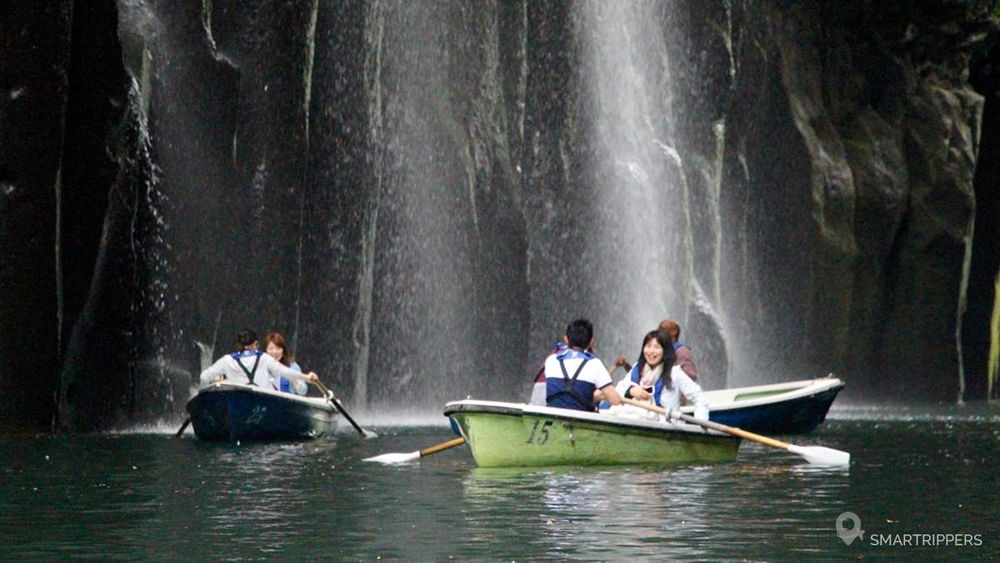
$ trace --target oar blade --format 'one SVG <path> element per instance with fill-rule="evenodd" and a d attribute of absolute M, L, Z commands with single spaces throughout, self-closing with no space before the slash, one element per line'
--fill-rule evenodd
<path fill-rule="evenodd" d="M 375 432 L 367 429 L 362 429 L 363 431 L 363 435 L 368 439 L 377 438 L 378 436 Z"/>
<path fill-rule="evenodd" d="M 800 446 L 790 445 L 787 450 L 801 456 L 811 464 L 823 466 L 846 466 L 850 464 L 850 455 L 848 452 L 820 446 Z"/>
<path fill-rule="evenodd" d="M 362 461 L 371 462 L 376 462 L 389 464 L 394 463 L 401 463 L 414 460 L 420 457 L 420 451 L 414 451 L 416 452 L 404 453 L 389 453 L 363 459 Z"/>

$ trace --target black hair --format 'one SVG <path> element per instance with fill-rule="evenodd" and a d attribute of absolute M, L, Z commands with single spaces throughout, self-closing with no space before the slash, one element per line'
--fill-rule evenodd
<path fill-rule="evenodd" d="M 574 348 L 587 349 L 590 345 L 593 335 L 593 325 L 589 320 L 581 318 L 573 321 L 566 328 L 566 335 L 569 346 Z"/>
<path fill-rule="evenodd" d="M 245 349 L 259 340 L 255 331 L 251 329 L 244 329 L 237 333 L 236 338 L 236 345 L 241 350 Z"/>
<path fill-rule="evenodd" d="M 644 336 L 638 359 L 636 363 L 640 378 L 646 363 L 645 356 L 642 350 L 649 341 L 655 339 L 660 344 L 663 349 L 663 358 L 661 364 L 663 367 L 660 377 L 664 380 L 664 387 L 667 389 L 672 389 L 672 379 L 670 376 L 671 369 L 676 360 L 676 354 L 669 335 L 663 331 L 658 329 L 649 332 Z"/>

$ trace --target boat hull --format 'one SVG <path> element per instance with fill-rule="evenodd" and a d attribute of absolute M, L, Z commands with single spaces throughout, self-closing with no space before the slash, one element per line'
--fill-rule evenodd
<path fill-rule="evenodd" d="M 761 434 L 803 434 L 811 432 L 824 421 L 833 402 L 845 385 L 838 379 L 832 378 L 821 379 L 727 390 L 730 400 L 714 401 L 711 396 L 712 392 L 705 393 L 709 403 L 711 421 Z M 691 408 L 684 408 L 682 412 L 689 412 Z"/>
<path fill-rule="evenodd" d="M 482 401 L 459 401 L 447 404 L 445 413 L 457 422 L 478 466 L 485 467 L 573 466 L 590 465 L 630 465 L 635 464 L 666 465 L 728 462 L 736 459 L 740 439 L 691 427 L 655 421 L 618 418 L 610 415 L 517 404 Z"/>
<path fill-rule="evenodd" d="M 336 431 L 337 411 L 325 400 L 318 398 L 307 398 L 245 385 L 220 382 L 203 389 L 189 401 L 186 407 L 196 436 L 203 441 L 297 440 L 314 438 Z"/>

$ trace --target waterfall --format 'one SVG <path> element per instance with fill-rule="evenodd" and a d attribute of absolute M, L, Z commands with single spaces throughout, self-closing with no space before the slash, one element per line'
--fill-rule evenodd
<path fill-rule="evenodd" d="M 610 348 L 633 357 L 643 334 L 669 316 L 684 321 L 686 269 L 682 243 L 687 234 L 680 156 L 675 147 L 669 96 L 669 61 L 655 2 L 644 1 L 625 2 L 585 2 L 578 4 L 583 48 L 582 83 L 585 99 L 583 106 L 591 109 L 589 137 L 593 158 L 583 162 L 583 176 L 593 178 L 592 204 L 596 207 L 589 243 L 595 269 L 594 306 L 593 317 Z"/>
<path fill-rule="evenodd" d="M 473 368 L 465 357 L 477 347 L 475 306 L 477 286 L 474 259 L 478 230 L 476 202 L 465 153 L 462 125 L 456 121 L 457 111 L 449 95 L 450 53 L 447 42 L 449 7 L 436 4 L 404 3 L 384 6 L 379 105 L 382 128 L 374 149 L 381 184 L 373 220 L 375 230 L 371 292 L 370 345 L 366 386 L 370 400 L 394 399 L 401 393 L 422 403 L 439 404 L 448 385 L 445 374 L 467 373 Z"/>
<path fill-rule="evenodd" d="M 561 58 L 529 52 L 528 135 L 533 147 L 526 171 L 532 302 L 532 347 L 540 356 L 574 316 L 588 316 L 595 324 L 597 355 L 607 362 L 624 353 L 629 360 L 635 359 L 643 335 L 667 317 L 677 320 L 682 328 L 681 338 L 693 346 L 700 369 L 699 381 L 712 388 L 727 384 L 728 353 L 718 301 L 720 272 L 719 243 L 721 221 L 718 201 L 723 125 L 702 117 L 706 112 L 688 92 L 704 85 L 692 84 L 692 33 L 683 5 L 639 0 L 627 2 L 582 2 L 537 11 L 533 22 L 544 35 L 531 48 L 561 54 Z"/>
<path fill-rule="evenodd" d="M 679 321 L 708 388 L 851 371 L 875 376 L 890 368 L 912 373 L 921 397 L 953 397 L 940 365 L 955 366 L 956 293 L 962 293 L 972 199 L 965 173 L 975 161 L 979 100 L 963 87 L 963 68 L 897 57 L 896 47 L 873 39 L 898 36 L 864 11 L 707 0 L 472 1 L 256 2 L 117 0 L 116 38 L 97 59 L 125 65 L 94 76 L 112 93 L 126 72 L 129 96 L 101 114 L 84 105 L 67 110 L 85 125 L 87 135 L 64 144 L 114 147 L 114 166 L 91 181 L 92 155 L 80 152 L 39 185 L 58 185 L 56 252 L 51 316 L 61 325 L 52 342 L 65 350 L 59 401 L 68 426 L 96 428 L 180 410 L 206 349 L 221 354 L 242 327 L 286 332 L 298 360 L 361 411 L 403 402 L 426 411 L 463 396 L 505 400 L 524 398 L 531 373 L 574 317 L 588 317 L 596 324 L 598 357 L 635 359 L 642 335 L 666 317 Z M 72 260 L 83 187 L 110 183 L 88 216 L 97 258 Z M 21 189 L 13 169 L 0 171 L 1 192 Z M 872 51 L 874 67 L 848 53 L 854 41 Z M 884 76 L 871 74 L 884 62 L 897 69 Z M 948 139 L 962 150 L 947 150 L 933 139 Z M 19 86 L 10 102 L 28 102 Z"/>

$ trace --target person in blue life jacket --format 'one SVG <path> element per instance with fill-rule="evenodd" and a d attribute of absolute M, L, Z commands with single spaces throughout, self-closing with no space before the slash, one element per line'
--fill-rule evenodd
<path fill-rule="evenodd" d="M 626 397 L 641 401 L 651 401 L 656 405 L 669 410 L 676 410 L 680 408 L 681 396 L 685 397 L 689 403 L 694 405 L 694 417 L 708 421 L 709 412 L 708 405 L 700 386 L 684 372 L 681 366 L 675 364 L 675 354 L 670 337 L 666 332 L 657 329 L 646 334 L 643 339 L 642 349 L 636 362 L 629 373 L 615 386 L 618 393 Z"/>
<path fill-rule="evenodd" d="M 283 365 L 301 374 L 303 369 L 295 361 L 288 347 L 285 339 L 280 332 L 270 332 L 265 335 L 264 341 L 266 353 Z M 294 393 L 300 395 L 306 395 L 308 391 L 308 384 L 303 380 L 291 380 L 280 375 L 277 379 L 271 382 L 274 388 L 280 391 Z"/>
<path fill-rule="evenodd" d="M 594 342 L 593 324 L 588 319 L 576 319 L 568 325 L 563 339 L 567 347 L 566 351 L 551 355 L 545 360 L 546 406 L 595 412 L 595 391 L 601 391 L 606 399 L 612 404 L 621 404 L 621 398 L 614 388 L 611 378 L 603 363 L 590 352 Z"/>
<path fill-rule="evenodd" d="M 258 350 L 258 339 L 254 330 L 246 329 L 238 333 L 236 339 L 237 351 L 222 357 L 200 374 L 200 387 L 203 388 L 223 379 L 236 383 L 255 385 L 267 389 L 273 389 L 271 381 L 283 377 L 296 381 L 318 382 L 319 378 L 315 371 L 304 374 L 286 367 L 269 355 L 263 353 Z"/>

